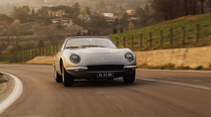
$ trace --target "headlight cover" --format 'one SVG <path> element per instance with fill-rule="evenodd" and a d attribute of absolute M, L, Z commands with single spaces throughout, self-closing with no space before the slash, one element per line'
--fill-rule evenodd
<path fill-rule="evenodd" d="M 81 59 L 80 56 L 79 56 L 76 54 L 72 54 L 70 57 L 70 61 L 75 64 L 76 64 L 80 63 Z"/>
<path fill-rule="evenodd" d="M 129 52 L 125 54 L 125 58 L 130 62 L 134 61 L 135 58 L 132 53 Z"/>

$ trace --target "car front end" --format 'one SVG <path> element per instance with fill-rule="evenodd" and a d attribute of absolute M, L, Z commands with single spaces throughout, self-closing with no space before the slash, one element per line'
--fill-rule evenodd
<path fill-rule="evenodd" d="M 135 70 L 136 69 L 136 65 L 92 65 L 88 66 L 72 67 L 66 68 L 66 71 L 70 74 L 75 78 L 82 79 L 112 79 L 124 76 L 124 74 L 131 71 L 131 70 Z"/>
<path fill-rule="evenodd" d="M 116 78 L 121 77 L 128 73 L 128 72 L 135 71 L 136 67 L 136 58 L 134 54 L 130 51 L 123 52 L 122 50 L 122 52 L 112 53 L 105 53 L 91 54 L 77 53 L 72 53 L 66 58 L 69 58 L 66 63 L 66 67 L 65 68 L 68 73 L 76 79 L 112 79 Z"/>

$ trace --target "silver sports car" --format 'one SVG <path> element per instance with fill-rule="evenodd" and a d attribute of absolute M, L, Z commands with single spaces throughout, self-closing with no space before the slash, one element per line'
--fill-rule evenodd
<path fill-rule="evenodd" d="M 80 79 L 97 80 L 111 80 L 115 78 L 122 77 L 123 77 L 124 82 L 128 84 L 132 84 L 135 80 L 136 68 L 136 58 L 134 53 L 129 49 L 118 49 L 113 43 L 110 39 L 102 37 L 73 37 L 71 38 L 67 38 L 62 46 L 60 50 L 55 57 L 54 68 L 55 78 L 58 83 L 59 83 L 63 82 L 64 86 L 72 86 L 74 82 L 74 80 Z"/>

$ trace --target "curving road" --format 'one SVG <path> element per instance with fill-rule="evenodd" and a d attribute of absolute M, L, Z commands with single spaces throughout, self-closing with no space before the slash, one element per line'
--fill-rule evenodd
<path fill-rule="evenodd" d="M 9 72 L 21 78 L 24 86 L 24 90 L 22 96 L 8 109 L 3 113 L 0 117 L 211 117 L 211 91 L 183 86 L 168 84 L 142 80 L 142 78 L 149 78 L 194 84 L 204 86 L 211 87 L 211 72 L 194 72 L 172 71 L 146 70 L 137 70 L 137 80 L 135 84 L 130 86 L 124 85 L 121 80 L 106 82 L 79 82 L 72 88 L 65 88 L 62 84 L 58 84 L 54 81 L 52 68 L 51 66 L 33 65 L 0 65 L 0 71 Z"/>

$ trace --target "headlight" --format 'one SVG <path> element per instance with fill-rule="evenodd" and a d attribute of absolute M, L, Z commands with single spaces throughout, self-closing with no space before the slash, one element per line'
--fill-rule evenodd
<path fill-rule="evenodd" d="M 125 54 L 125 58 L 130 62 L 134 61 L 135 58 L 132 53 L 129 52 Z"/>
<path fill-rule="evenodd" d="M 79 56 L 76 54 L 72 54 L 70 57 L 70 61 L 75 64 L 76 64 L 80 63 L 81 59 L 80 56 Z"/>

